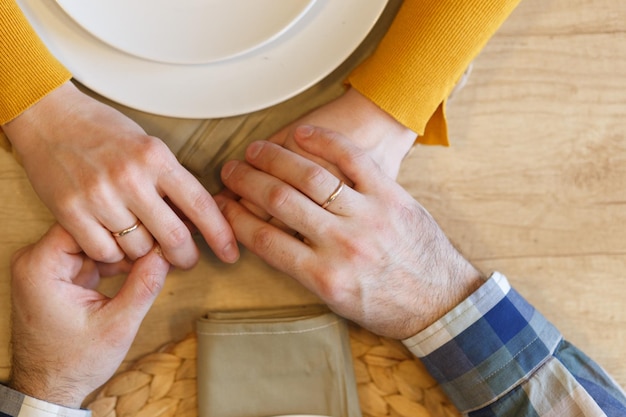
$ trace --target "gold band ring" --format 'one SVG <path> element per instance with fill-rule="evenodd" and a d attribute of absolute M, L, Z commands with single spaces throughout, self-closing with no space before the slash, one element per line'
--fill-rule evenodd
<path fill-rule="evenodd" d="M 338 186 L 336 188 L 323 204 L 320 206 L 324 209 L 326 209 L 339 195 L 343 189 L 344 185 L 344 181 L 340 181 Z"/>
<path fill-rule="evenodd" d="M 135 224 L 130 227 L 117 232 L 111 232 L 113 237 L 121 237 L 126 235 L 134 231 L 141 225 L 141 221 L 137 221 Z"/>

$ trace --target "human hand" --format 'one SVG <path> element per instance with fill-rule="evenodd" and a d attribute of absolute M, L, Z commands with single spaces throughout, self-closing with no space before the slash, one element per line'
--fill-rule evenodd
<path fill-rule="evenodd" d="M 106 265 L 96 263 L 84 255 L 74 239 L 60 225 L 54 225 L 40 241 L 14 254 L 12 265 L 12 365 L 10 387 L 30 396 L 68 407 L 78 408 L 88 394 L 106 382 L 114 373 L 124 358 L 145 315 L 162 288 L 169 266 L 156 247 L 130 267 L 126 261 Z M 94 290 L 102 276 L 130 270 L 121 289 L 112 299 Z"/>
<path fill-rule="evenodd" d="M 140 126 L 114 109 L 82 93 L 69 81 L 3 127 L 22 161 L 27 174 L 36 192 L 64 228 L 73 236 L 88 255 L 95 260 L 109 263 L 119 261 L 126 255 L 132 260 L 145 255 L 153 246 L 153 236 L 162 248 L 164 256 L 174 265 L 181 268 L 190 268 L 198 261 L 198 250 L 185 223 L 187 219 L 198 229 L 219 258 L 232 263 L 238 258 L 237 245 L 230 227 L 215 204 L 213 198 L 191 173 L 181 166 L 172 153 L 162 141 L 146 134 Z M 140 227 L 123 236 L 116 237 L 111 234 L 128 229 L 138 222 Z"/>
<path fill-rule="evenodd" d="M 246 151 L 246 162 L 230 161 L 222 169 L 222 178 L 226 186 L 238 195 L 260 207 L 298 233 L 302 240 L 254 215 L 237 201 L 220 196 L 217 200 L 240 242 L 273 266 L 295 278 L 324 301 L 337 313 L 380 335 L 401 339 L 412 336 L 439 318 L 478 288 L 483 281 L 479 272 L 457 252 L 428 212 L 391 178 L 365 153 L 339 134 L 317 128 L 303 127 L 295 131 L 294 140 L 303 150 L 336 166 L 354 184 L 352 188 L 346 185 L 326 209 L 320 207 L 337 188 L 339 180 L 331 173 L 314 162 L 269 142 L 254 142 Z"/>
<path fill-rule="evenodd" d="M 294 130 L 300 125 L 313 125 L 337 132 L 350 139 L 351 142 L 362 149 L 381 166 L 382 170 L 392 178 L 396 178 L 402 161 L 413 145 L 417 135 L 408 128 L 404 126 L 366 97 L 354 89 L 350 88 L 342 95 L 336 99 L 314 110 L 271 136 L 268 140 L 307 158 L 319 164 L 344 181 L 350 182 L 339 169 L 326 160 L 311 154 L 300 147 L 294 139 Z M 240 199 L 241 204 L 260 217 L 269 217 L 263 210 L 245 199 Z M 277 219 L 272 219 L 273 223 L 285 228 Z"/>
<path fill-rule="evenodd" d="M 315 125 L 341 134 L 366 152 L 369 156 L 375 160 L 386 174 L 393 178 L 397 177 L 402 160 L 414 144 L 417 135 L 408 128 L 404 126 L 366 97 L 353 88 L 349 88 L 342 96 L 314 110 L 270 137 L 268 141 L 275 143 L 315 161 L 337 175 L 341 173 L 327 161 L 304 151 L 293 139 L 293 132 L 297 126 L 306 125 Z"/>

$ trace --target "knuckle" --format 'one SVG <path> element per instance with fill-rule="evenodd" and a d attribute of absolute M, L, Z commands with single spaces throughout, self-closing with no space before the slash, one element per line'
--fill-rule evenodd
<path fill-rule="evenodd" d="M 319 164 L 314 166 L 310 166 L 306 168 L 303 175 L 305 183 L 309 185 L 314 188 L 317 188 L 324 183 L 325 177 L 325 171 Z"/>
<path fill-rule="evenodd" d="M 275 241 L 273 232 L 270 226 L 262 226 L 253 233 L 252 238 L 252 249 L 258 253 L 266 253 L 271 252 L 275 245 Z"/>
<path fill-rule="evenodd" d="M 135 142 L 139 149 L 139 156 L 144 160 L 148 162 L 160 162 L 164 157 L 164 156 L 169 154 L 167 148 L 161 140 L 152 136 L 143 136 Z"/>
<path fill-rule="evenodd" d="M 128 170 L 127 174 L 132 174 L 142 167 L 156 167 L 158 173 L 165 174 L 173 171 L 177 165 L 175 158 L 167 146 L 162 141 L 157 138 L 149 136 L 144 136 L 138 144 L 138 148 L 136 160 L 134 164 L 130 163 L 125 166 Z"/>
<path fill-rule="evenodd" d="M 370 157 L 364 150 L 357 148 L 353 148 L 344 151 L 339 155 L 337 166 L 368 166 L 363 163 L 371 161 Z"/>
<path fill-rule="evenodd" d="M 284 184 L 279 184 L 271 187 L 267 195 L 269 207 L 276 210 L 279 209 L 287 204 L 290 198 L 291 188 Z"/>
<path fill-rule="evenodd" d="M 192 207 L 195 212 L 201 214 L 206 214 L 211 211 L 216 207 L 215 201 L 211 195 L 203 189 L 195 193 L 192 197 Z"/>
<path fill-rule="evenodd" d="M 162 240 L 158 241 L 163 248 L 172 249 L 178 249 L 185 245 L 188 240 L 190 239 L 191 235 L 187 227 L 181 222 L 177 222 L 177 224 L 166 227 Z"/>
<path fill-rule="evenodd" d="M 351 241 L 352 240 L 348 239 L 343 244 L 344 249 L 343 252 L 342 257 L 347 260 L 347 263 L 353 265 L 370 265 L 372 261 L 372 252 L 364 243 Z"/>
<path fill-rule="evenodd" d="M 341 270 L 334 269 L 332 270 L 326 270 L 320 274 L 316 274 L 315 279 L 317 286 L 317 290 L 320 297 L 331 305 L 343 305 L 351 303 L 357 296 L 354 284 L 354 278 Z"/>

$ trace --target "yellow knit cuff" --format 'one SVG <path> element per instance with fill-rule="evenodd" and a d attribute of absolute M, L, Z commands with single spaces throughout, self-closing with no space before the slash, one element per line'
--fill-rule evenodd
<path fill-rule="evenodd" d="M 1 1 L 0 6 L 0 16 L 2 20 L 0 28 L 0 125 L 8 123 L 43 97 L 70 79 L 71 74 L 50 52 L 27 21 L 18 5 L 13 1 Z"/>
<path fill-rule="evenodd" d="M 446 100 L 439 105 L 439 106 L 427 123 L 423 136 L 418 136 L 416 143 L 427 145 L 436 145 L 449 146 L 448 128 L 446 114 Z"/>

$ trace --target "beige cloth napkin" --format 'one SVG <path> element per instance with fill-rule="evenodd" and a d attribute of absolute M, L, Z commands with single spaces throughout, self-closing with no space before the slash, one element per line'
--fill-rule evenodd
<path fill-rule="evenodd" d="M 323 306 L 305 306 L 272 309 L 222 312 L 211 312 L 197 323 L 198 345 L 198 389 L 199 417 L 261 417 L 296 414 L 308 414 L 337 417 L 361 417 L 354 375 L 347 327 L 344 320 L 330 312 Z"/>

